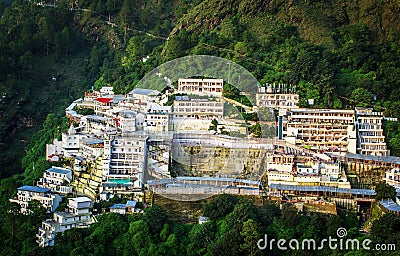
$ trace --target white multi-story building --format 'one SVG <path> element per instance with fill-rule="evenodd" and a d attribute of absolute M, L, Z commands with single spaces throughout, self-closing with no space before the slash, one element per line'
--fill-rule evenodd
<path fill-rule="evenodd" d="M 80 228 L 87 227 L 93 222 L 90 210 L 92 206 L 92 200 L 86 197 L 78 197 L 76 198 L 70 198 L 68 202 L 67 209 L 65 212 L 55 212 L 53 215 L 53 219 L 49 219 L 45 221 L 43 221 L 38 233 L 36 236 L 37 240 L 36 241 L 40 247 L 54 246 L 54 241 L 56 233 L 61 233 L 72 228 Z"/>
<path fill-rule="evenodd" d="M 387 171 L 386 170 L 384 181 L 389 185 L 393 186 L 397 189 L 400 189 L 400 170 L 397 168 L 392 168 L 391 170 Z"/>
<path fill-rule="evenodd" d="M 273 108 L 277 109 L 282 108 L 287 109 L 298 108 L 299 96 L 298 94 L 268 94 L 258 93 L 256 96 L 257 103 L 256 103 L 258 107 L 262 107 Z"/>
<path fill-rule="evenodd" d="M 224 102 L 218 101 L 214 99 L 191 99 L 187 96 L 176 96 L 173 107 L 174 111 L 174 118 L 181 118 L 204 119 L 222 119 L 224 112 Z"/>
<path fill-rule="evenodd" d="M 86 138 L 88 137 L 84 138 L 80 141 L 80 149 L 79 151 L 82 157 L 93 160 L 103 155 L 104 149 L 104 140 L 95 138 Z"/>
<path fill-rule="evenodd" d="M 99 90 L 102 95 L 112 95 L 114 94 L 113 89 L 113 87 L 109 86 L 104 86 Z"/>
<path fill-rule="evenodd" d="M 37 185 L 38 187 L 49 188 L 54 192 L 60 193 L 63 194 L 67 194 L 72 192 L 72 187 L 67 184 L 70 184 L 72 180 L 72 171 L 69 169 L 58 167 L 53 166 L 53 167 L 48 169 L 43 173 L 43 177 L 41 178 L 37 181 Z"/>
<path fill-rule="evenodd" d="M 117 117 L 114 119 L 117 127 L 118 128 L 124 133 L 133 132 L 137 130 L 136 124 L 136 120 L 137 114 L 135 111 L 127 110 L 123 110 L 118 113 L 118 117 Z"/>
<path fill-rule="evenodd" d="M 335 163 L 315 163 L 311 165 L 298 164 L 295 171 L 289 171 L 277 169 L 269 169 L 267 173 L 268 181 L 268 185 L 275 184 L 293 185 L 310 186 L 329 186 L 341 188 L 350 188 L 350 183 L 348 182 L 346 177 L 341 175 L 340 168 L 339 164 Z"/>
<path fill-rule="evenodd" d="M 287 116 L 287 120 L 285 124 L 283 124 L 283 136 L 286 141 L 293 144 L 300 145 L 313 150 L 318 150 L 326 152 L 332 152 L 336 153 L 345 152 L 356 153 L 356 145 L 357 137 L 355 123 L 355 112 L 351 110 L 321 109 L 308 109 L 301 108 L 297 109 L 291 109 Z"/>
<path fill-rule="evenodd" d="M 223 79 L 202 79 L 180 78 L 178 81 L 178 92 L 192 94 L 210 94 L 222 96 L 223 86 Z"/>
<path fill-rule="evenodd" d="M 146 103 L 148 104 L 154 102 L 159 102 L 161 98 L 162 94 L 162 93 L 156 90 L 147 89 L 139 88 L 135 88 L 135 89 L 131 91 L 128 93 L 128 97 L 141 102 L 142 103 Z"/>
<path fill-rule="evenodd" d="M 211 125 L 211 121 L 215 119 L 218 120 L 222 120 L 224 111 L 224 103 L 215 99 L 190 99 L 189 96 L 176 96 L 173 107 L 174 112 L 173 115 L 174 130 L 202 130 L 207 131 Z"/>
<path fill-rule="evenodd" d="M 172 110 L 171 106 L 161 106 L 157 104 L 151 104 L 150 108 L 146 114 L 144 129 L 146 131 L 156 132 L 169 131 L 171 130 L 172 114 Z"/>
<path fill-rule="evenodd" d="M 39 201 L 45 209 L 49 212 L 54 211 L 58 206 L 61 201 L 61 196 L 57 194 L 51 192 L 51 188 L 44 188 L 36 186 L 31 186 L 25 185 L 18 188 L 17 194 L 15 198 L 9 199 L 10 202 L 18 203 L 21 207 L 20 212 L 23 214 L 28 214 L 28 206 L 30 201 L 35 200 Z"/>
<path fill-rule="evenodd" d="M 77 133 L 73 125 L 71 125 L 67 133 L 62 133 L 62 149 L 65 156 L 69 156 L 78 153 L 80 146 L 80 141 L 81 137 L 82 137 L 80 133 Z"/>
<path fill-rule="evenodd" d="M 59 155 L 62 155 L 63 149 L 63 143 L 57 139 L 53 139 L 53 144 L 46 144 L 46 160 L 51 161 L 58 161 L 59 159 Z"/>
<path fill-rule="evenodd" d="M 170 118 L 170 114 L 158 113 L 146 113 L 146 118 L 144 130 L 147 131 L 157 132 L 162 131 L 167 131 L 169 130 Z"/>
<path fill-rule="evenodd" d="M 363 108 L 356 108 L 356 120 L 358 136 L 358 145 L 357 149 L 359 153 L 367 155 L 384 156 L 388 156 L 388 151 L 387 146 L 385 142 L 385 137 L 383 133 L 382 123 L 383 117 L 383 113 L 379 112 L 375 112 L 370 108 L 367 109 Z"/>
<path fill-rule="evenodd" d="M 270 86 L 266 87 L 259 87 L 256 96 L 256 103 L 258 107 L 263 107 L 279 109 L 287 109 L 298 108 L 297 104 L 299 103 L 299 95 L 295 93 L 291 90 L 283 91 L 285 90 L 279 90 Z"/>
<path fill-rule="evenodd" d="M 120 180 L 122 180 L 126 183 L 132 182 L 134 187 L 141 188 L 143 170 L 145 167 L 146 136 L 137 134 L 128 134 L 123 136 L 117 136 L 111 139 L 106 139 L 104 142 L 103 171 L 103 177 L 107 177 L 108 182 L 115 182 L 121 184 Z"/>

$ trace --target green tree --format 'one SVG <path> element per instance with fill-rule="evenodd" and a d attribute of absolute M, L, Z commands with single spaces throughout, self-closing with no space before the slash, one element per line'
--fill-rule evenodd
<path fill-rule="evenodd" d="M 244 244 L 243 242 L 240 246 L 241 252 L 242 252 L 246 255 L 256 255 L 259 251 L 257 248 L 257 242 L 260 236 L 260 235 L 257 229 L 257 224 L 254 220 L 250 219 L 243 223 L 242 231 L 241 229 L 240 235 L 243 237 Z"/>
<path fill-rule="evenodd" d="M 160 231 L 162 230 L 164 225 L 167 221 L 167 216 L 163 210 L 160 206 L 153 206 L 153 207 L 145 209 L 145 214 L 144 212 L 143 220 L 147 223 L 149 227 L 150 233 L 159 235 Z"/>
<path fill-rule="evenodd" d="M 204 206 L 203 211 L 203 215 L 208 217 L 213 220 L 216 220 L 225 217 L 228 213 L 232 212 L 234 208 L 236 203 L 238 202 L 238 198 L 234 196 L 227 194 L 224 194 L 217 196 L 214 200 Z"/>
<path fill-rule="evenodd" d="M 45 209 L 40 201 L 36 200 L 33 200 L 29 201 L 27 209 L 28 214 L 33 217 L 35 225 L 36 226 L 38 226 L 40 220 L 41 220 L 45 217 L 46 213 L 46 209 Z"/>
<path fill-rule="evenodd" d="M 388 184 L 384 182 L 379 182 L 381 183 L 376 184 L 375 190 L 376 194 L 375 198 L 376 200 L 387 199 L 389 198 L 394 199 L 396 195 L 396 191 L 394 187 L 389 185 Z"/>
<path fill-rule="evenodd" d="M 209 130 L 212 130 L 217 131 L 218 121 L 219 120 L 213 119 L 211 122 L 211 124 L 209 128 Z"/>
<path fill-rule="evenodd" d="M 167 223 L 165 224 L 164 224 L 163 228 L 160 233 L 160 240 L 164 242 L 168 239 L 168 237 L 170 234 L 170 227 L 168 223 Z"/>
<path fill-rule="evenodd" d="M 261 138 L 262 134 L 261 127 L 259 122 L 258 122 L 254 125 L 250 126 L 250 133 L 254 135 L 255 137 L 260 138 Z"/>
<path fill-rule="evenodd" d="M 11 229 L 11 236 L 12 240 L 14 238 L 15 228 L 15 223 L 17 218 L 19 218 L 20 214 L 21 207 L 18 203 L 12 202 L 13 203 L 8 203 L 6 206 L 6 211 L 8 214 L 10 219 Z"/>
<path fill-rule="evenodd" d="M 369 106 L 371 105 L 372 97 L 372 93 L 369 91 L 363 88 L 358 88 L 354 90 L 351 95 L 351 98 L 356 106 L 365 107 Z"/>
<path fill-rule="evenodd" d="M 400 245 L 400 220 L 399 216 L 395 215 L 391 213 L 388 213 L 383 215 L 380 219 L 374 221 L 372 225 L 371 232 L 371 239 L 375 243 L 391 243 L 396 244 L 397 249 Z"/>
<path fill-rule="evenodd" d="M 213 221 L 209 221 L 205 223 L 200 225 L 194 225 L 191 230 L 190 229 L 189 236 L 190 244 L 188 245 L 187 252 L 188 255 L 204 255 L 207 253 L 209 245 L 212 244 L 215 238 L 215 232 L 216 227 L 214 222 Z"/>

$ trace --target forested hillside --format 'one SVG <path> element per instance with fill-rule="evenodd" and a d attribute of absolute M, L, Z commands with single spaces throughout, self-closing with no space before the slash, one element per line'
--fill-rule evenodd
<path fill-rule="evenodd" d="M 376 243 L 395 244 L 397 249 L 400 244 L 398 238 L 400 234 L 400 217 L 389 213 L 373 223 L 371 233 L 366 236 L 359 233 L 357 216 L 353 213 L 339 212 L 339 216 L 316 213 L 304 214 L 299 212 L 291 205 L 284 205 L 281 210 L 277 205 L 271 204 L 256 206 L 248 199 L 222 194 L 204 206 L 203 211 L 204 215 L 209 216 L 209 222 L 200 225 L 172 222 L 163 209 L 158 206 L 146 209 L 144 214 L 126 216 L 115 213 L 102 214 L 96 222 L 86 229 L 79 228 L 66 231 L 57 235 L 55 247 L 38 248 L 33 240 L 35 219 L 40 218 L 39 211 L 29 216 L 18 215 L 3 223 L 3 229 L 9 231 L 14 227 L 14 236 L 6 236 L 1 249 L 2 255 L 105 255 L 172 255 L 274 255 L 374 255 L 372 251 L 363 249 L 353 251 L 344 249 L 330 249 L 327 242 L 320 250 L 279 250 L 276 241 L 282 239 L 289 241 L 293 239 L 314 239 L 319 248 L 323 239 L 333 238 L 338 239 L 336 233 L 338 228 L 347 228 L 347 238 L 359 240 L 361 245 L 364 240 L 369 239 L 374 242 L 367 244 L 372 250 Z M 267 234 L 267 243 L 274 239 L 272 246 L 260 251 L 257 246 L 258 239 L 264 239 Z M 396 251 L 380 252 L 380 255 L 397 255 Z M 331 246 L 339 245 L 336 239 Z"/>
<path fill-rule="evenodd" d="M 1 54 L 0 66 L 1 120 L 0 132 L 1 142 L 0 146 L 2 169 L 1 176 L 6 177 L 26 169 L 33 169 L 33 161 L 43 154 L 43 142 L 21 167 L 24 148 L 32 142 L 30 152 L 38 142 L 29 140 L 38 131 L 48 113 L 62 113 L 62 109 L 74 98 L 78 97 L 94 83 L 96 87 L 111 84 L 119 93 L 131 90 L 145 73 L 165 61 L 191 54 L 207 54 L 231 59 L 251 71 L 261 83 L 270 82 L 284 82 L 298 85 L 302 106 L 307 106 L 306 98 L 315 98 L 316 107 L 333 107 L 370 106 L 391 116 L 399 117 L 400 95 L 400 52 L 399 19 L 400 7 L 396 1 L 267 1 L 168 1 L 60 1 L 39 5 L 32 1 L 18 0 L 6 9 L 1 20 L 0 38 Z M 397 124 L 388 124 L 389 140 L 393 154 L 400 151 L 400 138 Z M 148 57 L 148 61 L 143 62 L 141 58 Z"/>
<path fill-rule="evenodd" d="M 64 117 L 64 109 L 72 100 L 82 96 L 84 91 L 94 86 L 112 85 L 117 92 L 126 92 L 132 89 L 145 73 L 166 61 L 179 57 L 196 54 L 207 54 L 231 59 L 251 71 L 260 82 L 280 82 L 296 84 L 301 98 L 300 106 L 308 106 L 306 99 L 313 98 L 316 103 L 313 107 L 349 108 L 355 106 L 373 107 L 378 111 L 384 111 L 387 116 L 400 117 L 400 18 L 400 3 L 396 0 L 323 1 L 319 0 L 273 0 L 269 1 L 203 0 L 188 1 L 184 0 L 165 1 L 147 0 L 60 0 L 52 1 L 26 0 L 4 1 L 0 2 L 2 14 L 0 22 L 0 157 L 1 198 L 0 203 L 1 236 L 10 238 L 1 242 L 11 251 L 4 251 L 6 255 L 31 254 L 37 216 L 31 216 L 31 225 L 25 224 L 22 218 L 13 219 L 7 199 L 15 193 L 15 188 L 22 184 L 32 184 L 49 165 L 45 161 L 45 145 L 61 134 L 69 126 Z M 397 123 L 387 122 L 385 128 L 392 154 L 400 155 L 400 128 Z M 85 246 L 95 240 L 80 241 L 78 236 L 76 242 Z M 187 235 L 189 229 L 184 227 L 180 234 Z M 167 242 L 157 237 L 152 243 Z M 92 247 L 88 246 L 85 250 L 92 253 Z M 16 224 L 20 229 L 12 231 Z"/>

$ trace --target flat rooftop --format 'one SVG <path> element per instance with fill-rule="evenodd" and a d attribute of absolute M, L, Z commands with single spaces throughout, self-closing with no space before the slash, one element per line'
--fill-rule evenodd
<path fill-rule="evenodd" d="M 92 200 L 90 198 L 86 197 L 78 197 L 74 198 L 72 198 L 68 199 L 79 203 L 82 202 L 91 202 Z"/>
<path fill-rule="evenodd" d="M 380 200 L 379 203 L 388 210 L 391 211 L 393 211 L 400 212 L 400 206 L 391 199 L 383 199 L 385 200 Z"/>
<path fill-rule="evenodd" d="M 56 173 L 63 174 L 65 174 L 73 172 L 69 169 L 58 167 L 54 167 L 54 166 L 50 168 L 45 171 L 50 172 Z"/>
<path fill-rule="evenodd" d="M 347 194 L 362 195 L 375 196 L 376 194 L 377 193 L 373 190 L 369 189 L 353 189 L 339 188 L 328 186 L 304 186 L 296 185 L 276 184 L 271 184 L 269 187 L 273 189 L 284 190 L 293 191 L 314 192 L 329 192 Z"/>
<path fill-rule="evenodd" d="M 128 93 L 131 94 L 135 94 L 151 96 L 156 96 L 162 93 L 156 90 L 140 88 L 137 88 Z"/>
<path fill-rule="evenodd" d="M 126 208 L 126 204 L 115 204 L 109 207 L 111 209 L 125 209 Z"/>
<path fill-rule="evenodd" d="M 33 186 L 26 185 L 19 187 L 18 190 L 31 192 L 40 193 L 45 193 L 50 191 L 50 189 L 48 188 L 44 188 L 36 186 Z"/>

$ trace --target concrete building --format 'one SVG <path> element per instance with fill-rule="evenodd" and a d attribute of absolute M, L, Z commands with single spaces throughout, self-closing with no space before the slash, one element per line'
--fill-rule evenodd
<path fill-rule="evenodd" d="M 54 139 L 53 144 L 46 144 L 46 160 L 51 161 L 55 161 L 55 162 L 59 160 L 59 155 L 62 155 L 63 149 L 63 143 L 57 139 Z"/>
<path fill-rule="evenodd" d="M 61 233 L 72 228 L 81 228 L 88 227 L 93 221 L 90 210 L 92 206 L 92 200 L 86 197 L 78 197 L 76 198 L 70 198 L 68 202 L 67 208 L 65 212 L 55 212 L 52 219 L 50 219 L 43 221 L 38 233 L 36 236 L 36 241 L 40 247 L 54 246 L 54 241 L 56 233 Z"/>
<path fill-rule="evenodd" d="M 139 212 L 140 210 L 136 208 L 137 201 L 133 200 L 129 200 L 125 203 L 127 204 L 115 204 L 111 206 L 110 207 L 110 212 L 114 212 L 116 213 L 123 214 Z"/>
<path fill-rule="evenodd" d="M 174 113 L 174 118 L 181 118 L 204 119 L 222 119 L 224 112 L 224 102 L 213 99 L 192 99 L 188 96 L 176 96 L 173 107 Z"/>
<path fill-rule="evenodd" d="M 387 171 L 386 170 L 385 176 L 383 180 L 389 185 L 393 186 L 397 189 L 400 189 L 400 170 L 397 168 L 392 168 L 391 170 Z"/>
<path fill-rule="evenodd" d="M 18 188 L 17 194 L 15 198 L 9 199 L 10 202 L 14 202 L 19 204 L 21 208 L 20 211 L 23 214 L 29 214 L 28 206 L 30 201 L 35 200 L 39 201 L 42 205 L 47 211 L 47 212 L 51 212 L 55 210 L 58 206 L 61 201 L 61 196 L 57 194 L 51 192 L 51 188 L 44 188 L 36 186 L 31 186 L 25 185 Z"/>
<path fill-rule="evenodd" d="M 218 120 L 222 120 L 224 112 L 224 103 L 215 99 L 210 98 L 200 99 L 192 99 L 188 96 L 176 96 L 173 107 L 173 121 L 175 130 L 201 130 L 208 131 L 211 124 L 211 121 L 215 119 Z"/>
<path fill-rule="evenodd" d="M 91 137 L 87 138 L 88 137 L 81 139 L 79 153 L 83 158 L 93 160 L 103 155 L 104 149 L 104 140 Z"/>
<path fill-rule="evenodd" d="M 355 153 L 357 138 L 355 123 L 355 112 L 351 110 L 321 109 L 308 109 L 300 108 L 298 109 L 291 109 L 287 114 L 285 122 L 280 123 L 283 126 L 278 128 L 287 142 L 317 151 L 320 151 L 336 153 L 346 152 Z"/>
<path fill-rule="evenodd" d="M 299 103 L 299 95 L 293 92 L 295 91 L 291 89 L 286 90 L 275 88 L 270 85 L 266 87 L 259 87 L 256 96 L 256 103 L 258 107 L 265 107 L 277 109 L 287 109 L 298 108 L 297 104 Z"/>
<path fill-rule="evenodd" d="M 276 155 L 276 154 L 269 157 L 273 162 L 268 161 L 267 169 L 268 185 L 275 184 L 297 185 L 304 186 L 324 186 L 341 187 L 343 188 L 350 187 L 350 184 L 347 180 L 345 174 L 341 171 L 339 162 L 316 160 L 311 157 L 302 157 L 301 162 L 297 161 L 293 164 L 293 156 L 289 155 Z"/>
<path fill-rule="evenodd" d="M 37 181 L 37 185 L 38 187 L 49 188 L 54 192 L 60 193 L 61 194 L 65 194 L 72 193 L 72 188 L 69 184 L 71 183 L 72 179 L 72 170 L 64 168 L 58 167 L 53 166 L 53 167 L 48 169 L 43 173 L 43 177 L 41 178 Z"/>
<path fill-rule="evenodd" d="M 128 110 L 124 110 L 119 112 L 117 117 L 114 118 L 116 127 L 122 132 L 125 133 L 134 132 L 137 130 L 136 123 L 136 119 L 137 113 L 134 111 Z"/>
<path fill-rule="evenodd" d="M 209 94 L 222 96 L 223 86 L 223 79 L 202 79 L 180 78 L 178 81 L 178 92 L 182 93 L 195 94 Z"/>
<path fill-rule="evenodd" d="M 78 153 L 80 146 L 80 140 L 82 136 L 78 133 L 77 132 L 72 123 L 67 133 L 62 133 L 62 149 L 65 156 L 70 156 Z"/>
<path fill-rule="evenodd" d="M 156 132 L 168 131 L 172 130 L 172 107 L 170 106 L 161 106 L 157 104 L 152 104 L 146 114 L 144 128 L 145 131 Z"/>
<path fill-rule="evenodd" d="M 107 178 L 109 182 L 116 182 L 119 180 L 133 182 L 133 187 L 140 189 L 143 171 L 145 167 L 146 144 L 147 136 L 136 134 L 128 134 L 126 135 L 116 136 L 112 138 L 104 140 L 103 172 L 103 177 Z"/>
<path fill-rule="evenodd" d="M 383 112 L 373 112 L 373 109 L 369 108 L 356 108 L 356 119 L 358 138 L 357 149 L 358 153 L 366 155 L 385 156 L 389 155 L 383 132 L 382 124 L 383 116 Z"/>
<path fill-rule="evenodd" d="M 146 116 L 144 130 L 147 131 L 155 132 L 168 131 L 170 130 L 170 124 L 171 120 L 170 118 L 171 114 L 157 113 L 153 113 L 147 113 Z"/>
<path fill-rule="evenodd" d="M 154 102 L 159 102 L 159 101 L 161 98 L 162 93 L 156 90 L 147 89 L 139 88 L 135 88 L 135 89 L 131 91 L 128 93 L 128 97 L 134 99 L 138 101 L 141 101 L 141 103 L 146 103 L 148 104 Z"/>
<path fill-rule="evenodd" d="M 339 179 L 332 179 L 327 175 L 319 175 L 311 173 L 312 174 L 303 172 L 298 174 L 293 172 L 288 172 L 276 170 L 271 170 L 267 172 L 268 182 L 268 186 L 271 186 L 273 184 L 289 185 L 304 186 L 325 186 L 341 188 L 351 188 L 350 183 L 345 178 Z M 313 170 L 310 167 L 309 170 Z"/>
<path fill-rule="evenodd" d="M 109 86 L 104 86 L 99 90 L 102 96 L 103 95 L 112 95 L 114 94 L 113 90 L 113 87 Z"/>

